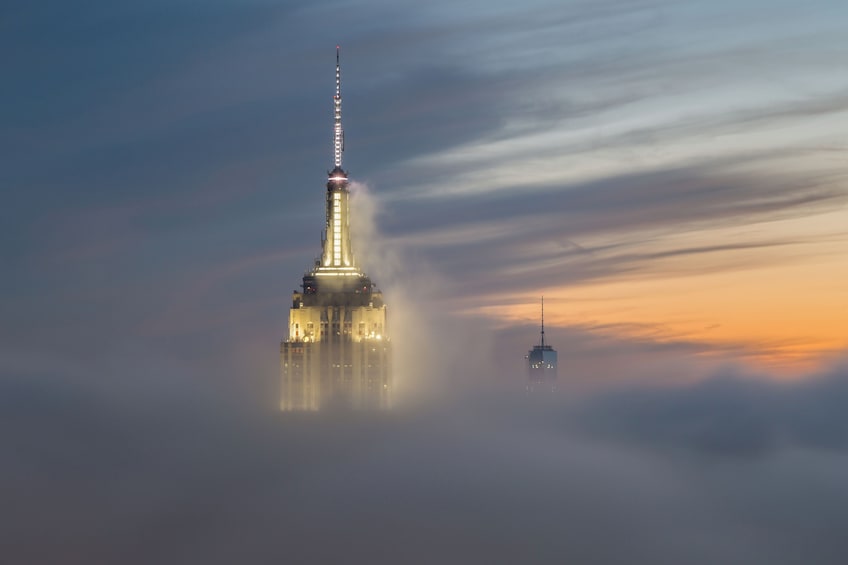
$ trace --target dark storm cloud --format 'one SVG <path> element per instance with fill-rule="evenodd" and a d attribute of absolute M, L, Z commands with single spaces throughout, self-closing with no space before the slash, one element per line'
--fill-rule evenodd
<path fill-rule="evenodd" d="M 571 561 L 661 563 L 837 563 L 848 548 L 834 525 L 845 519 L 845 450 L 848 431 L 842 411 L 847 389 L 843 367 L 806 384 L 779 385 L 726 376 L 678 389 L 617 389 L 591 397 L 536 398 L 494 392 L 478 380 L 473 392 L 439 404 L 396 413 L 285 416 L 258 409 L 254 399 L 226 398 L 222 388 L 208 388 L 209 375 L 172 375 L 165 367 L 148 365 L 113 375 L 110 385 L 96 385 L 96 378 L 30 374 L 1 382 L 3 451 L 0 468 L 6 509 L 2 524 L 4 555 L 13 562 L 205 563 L 302 561 L 323 562 L 363 557 L 372 562 L 439 562 L 486 563 Z"/>

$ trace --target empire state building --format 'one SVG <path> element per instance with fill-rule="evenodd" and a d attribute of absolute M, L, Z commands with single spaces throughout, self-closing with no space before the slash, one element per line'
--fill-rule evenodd
<path fill-rule="evenodd" d="M 387 331 L 386 307 L 380 293 L 367 275 L 358 268 L 351 245 L 348 173 L 342 168 L 344 137 L 341 116 L 341 89 L 339 51 L 337 46 L 336 87 L 333 99 L 334 113 L 334 168 L 329 172 L 326 187 L 326 222 L 322 237 L 322 251 L 311 269 L 304 274 L 301 291 L 293 291 L 288 328 L 288 337 L 280 345 L 281 393 L 280 408 L 284 411 L 313 411 L 333 406 L 370 409 L 389 408 L 392 390 L 390 342 Z"/>

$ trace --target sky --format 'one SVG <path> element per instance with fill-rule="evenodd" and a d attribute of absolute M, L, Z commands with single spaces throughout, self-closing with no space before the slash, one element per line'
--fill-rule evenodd
<path fill-rule="evenodd" d="M 385 562 L 513 562 L 529 555 L 538 561 L 615 563 L 630 555 L 645 563 L 836 563 L 847 549 L 836 531 L 844 520 L 848 325 L 848 142 L 847 5 L 831 0 L 434 2 L 219 0 L 81 1 L 5 2 L 1 10 L 0 186 L 3 190 L 0 294 L 0 434 L 11 448 L 0 458 L 5 514 L 0 541 L 17 562 L 278 562 L 282 559 L 329 561 L 380 552 Z M 336 44 L 341 46 L 345 166 L 354 183 L 356 255 L 385 294 L 402 363 L 405 410 L 344 420 L 279 419 L 277 405 L 278 352 L 292 292 L 320 249 L 325 174 L 332 166 L 332 101 Z M 544 295 L 547 340 L 559 350 L 561 393 L 551 400 L 518 397 L 525 351 L 538 339 L 539 300 Z M 319 523 L 342 535 L 338 544 L 324 544 Z"/>

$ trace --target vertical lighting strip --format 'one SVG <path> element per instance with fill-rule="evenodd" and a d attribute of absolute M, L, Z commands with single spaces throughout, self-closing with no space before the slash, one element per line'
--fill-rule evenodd
<path fill-rule="evenodd" d="M 333 196 L 334 201 L 333 208 L 333 216 L 334 220 L 333 231 L 333 258 L 335 266 L 341 266 L 341 200 L 340 202 L 341 194 L 337 192 Z"/>
<path fill-rule="evenodd" d="M 341 121 L 341 104 L 340 81 L 339 47 L 337 44 L 336 90 L 334 98 L 334 153 L 335 167 L 341 168 L 343 145 L 343 133 Z"/>

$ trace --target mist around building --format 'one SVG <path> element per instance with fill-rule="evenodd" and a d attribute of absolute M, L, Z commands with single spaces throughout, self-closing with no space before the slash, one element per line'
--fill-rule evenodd
<path fill-rule="evenodd" d="M 562 360 L 555 394 L 526 395 L 523 333 L 535 333 L 535 324 L 503 336 L 478 320 L 458 319 L 437 310 L 438 293 L 405 302 L 387 286 L 386 299 L 398 313 L 393 339 L 415 345 L 398 356 L 400 391 L 392 410 L 280 412 L 277 355 L 264 362 L 266 378 L 234 369 L 242 363 L 214 353 L 206 363 L 137 356 L 129 367 L 127 352 L 106 355 L 84 371 L 55 367 L 6 377 L 0 382 L 2 425 L 3 554 L 12 563 L 311 563 L 367 560 L 374 563 L 513 563 L 518 562 L 665 563 L 838 564 L 848 548 L 839 528 L 845 516 L 848 430 L 843 408 L 848 399 L 848 372 L 843 365 L 794 383 L 778 383 L 726 368 L 691 380 L 684 362 L 662 366 L 636 362 L 644 354 L 621 344 L 591 342 L 576 334 L 547 327 Z M 654 384 L 635 383 L 638 372 L 650 372 Z"/>
<path fill-rule="evenodd" d="M 848 429 L 843 407 L 848 400 L 848 365 L 838 365 L 797 382 L 779 383 L 725 365 L 693 372 L 689 351 L 668 351 L 659 364 L 637 344 L 599 340 L 567 328 L 545 325 L 545 344 L 554 342 L 560 359 L 556 390 L 527 395 L 527 352 L 541 333 L 536 318 L 514 328 L 495 328 L 486 320 L 441 309 L 445 276 L 380 235 L 380 201 L 365 185 L 351 181 L 352 248 L 365 250 L 357 259 L 383 292 L 394 350 L 395 401 L 390 410 L 281 411 L 279 361 L 274 338 L 249 342 L 244 355 L 232 357 L 206 348 L 198 361 L 122 350 L 105 354 L 84 367 L 42 365 L 42 370 L 9 374 L 0 383 L 4 453 L 0 470 L 7 510 L 1 519 L 4 554 L 12 563 L 328 563 L 345 561 L 381 563 L 581 563 L 794 564 L 806 561 L 837 565 L 848 548 L 837 525 L 845 518 Z"/>
<path fill-rule="evenodd" d="M 406 257 L 365 224 L 359 237 L 373 237 L 370 249 L 386 261 L 370 266 L 367 257 L 360 258 L 383 292 L 393 344 L 396 393 L 392 410 L 280 412 L 280 379 L 277 335 L 249 339 L 238 354 L 201 346 L 195 359 L 186 357 L 187 341 L 178 356 L 146 347 L 103 352 L 92 360 L 58 364 L 42 358 L 36 368 L 8 370 L 0 381 L 2 512 L 0 535 L 4 558 L 11 563 L 326 563 L 347 561 L 379 563 L 654 563 L 839 564 L 848 549 L 839 525 L 846 517 L 848 366 L 843 364 L 808 375 L 805 380 L 782 382 L 726 365 L 693 370 L 690 351 L 667 351 L 659 363 L 644 344 L 600 340 L 580 332 L 545 324 L 546 342 L 555 343 L 560 362 L 555 392 L 527 395 L 526 353 L 540 334 L 536 319 L 511 329 L 442 309 L 443 274 Z M 379 215 L 379 202 L 364 186 L 352 184 L 351 208 Z"/>
<path fill-rule="evenodd" d="M 423 200 L 386 201 L 386 185 L 365 186 L 355 160 L 335 172 L 331 98 L 327 92 L 327 164 L 290 192 L 249 190 L 253 162 L 205 166 L 242 148 L 252 158 L 288 131 L 291 110 L 243 148 L 243 130 L 257 131 L 256 100 L 232 102 L 260 55 L 279 60 L 251 30 L 232 45 L 253 47 L 248 56 L 216 53 L 220 38 L 206 39 L 195 70 L 157 77 L 156 88 L 122 98 L 134 74 L 106 81 L 92 45 L 106 37 L 140 38 L 137 19 L 116 31 L 64 6 L 50 25 L 80 16 L 77 29 L 60 37 L 92 44 L 43 51 L 39 42 L 56 36 L 33 28 L 24 37 L 35 69 L 52 68 L 40 97 L 25 93 L 43 116 L 60 116 L 37 141 L 22 117 L 10 128 L 6 176 L 27 179 L 8 201 L 5 218 L 10 225 L 0 361 L 0 561 L 15 564 L 447 563 L 844 564 L 848 548 L 842 525 L 848 522 L 848 362 L 840 353 L 790 378 L 737 361 L 735 342 L 727 356 L 695 340 L 670 340 L 635 322 L 607 333 L 611 317 L 586 327 L 546 315 L 542 341 L 541 296 L 547 312 L 575 312 L 597 296 L 552 295 L 536 281 L 560 277 L 523 251 L 537 247 L 540 231 L 562 228 L 565 215 L 587 234 L 602 234 L 674 213 L 679 225 L 707 225 L 738 209 L 767 210 L 757 227 L 796 211 L 793 202 L 822 202 L 821 193 L 801 190 L 769 161 L 756 179 L 704 165 L 578 184 L 569 198 L 555 193 L 458 198 L 451 209 Z M 598 261 L 577 264 L 583 281 L 633 268 L 633 256 L 703 258 L 730 244 L 676 248 L 623 247 L 622 256 L 604 255 L 608 240 L 578 249 L 559 231 L 554 250 Z M 522 73 L 461 79 L 458 97 L 500 119 L 503 108 L 480 95 L 529 78 Z M 223 95 L 226 108 L 250 108 L 248 117 L 225 113 L 231 136 L 212 135 L 198 91 Z M 183 27 L 156 26 L 142 49 L 160 57 L 162 45 L 186 46 Z M 267 202 L 314 201 L 316 225 L 268 207 Z M 413 207 L 451 220 L 384 232 L 392 222 L 415 222 L 416 214 L 392 215 Z M 603 18 L 618 37 L 637 32 L 619 2 Z M 268 157 L 277 172 L 303 159 L 299 139 Z M 415 91 L 456 71 L 429 68 L 396 90 Z M 64 88 L 79 70 L 121 88 L 110 89 Z M 145 113 L 177 91 L 192 113 Z M 337 22 L 317 8 L 274 15 L 284 23 L 319 13 L 321 29 Z M 442 242 L 439 253 L 429 255 L 403 239 L 406 233 Z M 768 116 L 825 113 L 821 103 L 810 108 L 767 106 Z M 584 66 L 588 70 L 626 71 L 605 51 Z M 596 78 L 613 90 L 618 105 L 633 76 Z M 519 207 L 523 224 L 551 212 L 529 231 L 502 228 Z M 485 207 L 473 229 L 494 227 L 495 237 L 479 241 L 464 220 Z M 548 386 L 547 346 L 556 351 L 556 387 Z M 199 188 L 181 165 L 201 163 Z M 210 88 L 239 71 L 239 88 Z M 592 4 L 579 22 L 596 22 L 603 9 Z M 661 67 L 650 61 L 629 71 L 641 77 Z M 780 246 L 746 241 L 739 247 L 760 252 Z M 507 305 L 527 315 L 486 316 Z M 9 83 L 12 91 L 30 85 L 29 74 Z M 704 134 L 713 148 L 726 129 Z M 376 26 L 386 5 L 366 14 Z M 633 294 L 639 281 L 623 280 L 621 288 Z M 654 5 L 635 11 L 653 22 Z M 657 238 L 678 224 L 657 223 Z M 130 5 L 102 4 L 111 15 Z M 65 64 L 70 56 L 84 59 L 83 68 Z M 157 4 L 131 8 L 156 14 Z M 349 246 L 344 218 L 350 206 Z M 111 68 L 135 69 L 122 59 Z M 543 372 L 534 382 L 531 361 Z"/>

